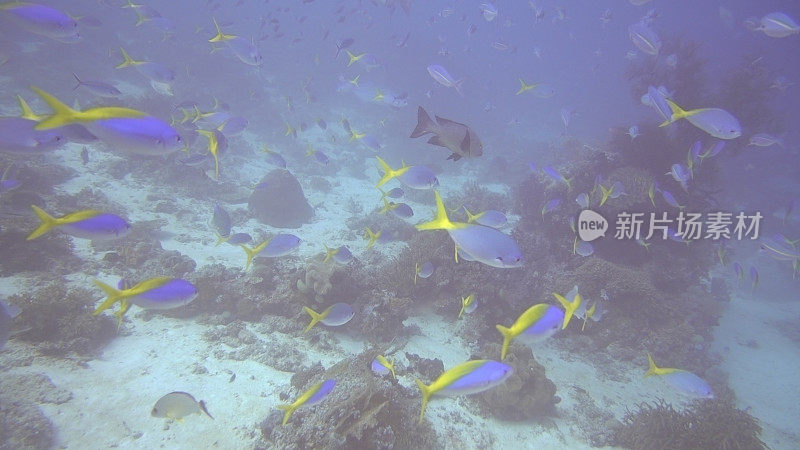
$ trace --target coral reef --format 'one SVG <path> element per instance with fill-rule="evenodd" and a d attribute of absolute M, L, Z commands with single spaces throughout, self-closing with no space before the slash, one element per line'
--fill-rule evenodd
<path fill-rule="evenodd" d="M 297 289 L 301 292 L 312 296 L 317 303 L 323 303 L 325 295 L 329 292 L 332 286 L 331 281 L 331 277 L 335 268 L 335 263 L 332 259 L 324 262 L 325 255 L 317 255 L 309 260 L 303 279 L 298 279 L 296 283 Z"/>
<path fill-rule="evenodd" d="M 259 184 L 264 186 L 254 190 L 248 201 L 248 207 L 258 220 L 268 225 L 279 228 L 297 228 L 311 220 L 315 214 L 309 204 L 297 179 L 288 170 L 276 169 L 266 174 Z"/>
<path fill-rule="evenodd" d="M 12 398 L 6 390 L 2 389 L 0 393 L 0 438 L 0 450 L 19 450 L 52 448 L 55 441 L 55 429 L 52 423 L 33 402 L 27 400 Z"/>
<path fill-rule="evenodd" d="M 534 359 L 531 349 L 526 346 L 514 345 L 504 361 L 513 367 L 513 373 L 504 383 L 479 395 L 475 396 L 481 411 L 486 415 L 493 416 L 506 420 L 522 421 L 553 414 L 555 405 L 560 399 L 555 396 L 556 388 L 555 384 L 545 376 L 545 368 Z M 501 344 L 489 344 L 484 347 L 484 353 L 490 358 L 496 358 L 500 354 Z"/>
<path fill-rule="evenodd" d="M 37 350 L 45 354 L 63 357 L 70 352 L 83 356 L 93 356 L 116 335 L 116 324 L 110 316 L 91 316 L 96 296 L 92 291 L 80 288 L 66 288 L 61 280 L 41 280 L 42 287 L 33 292 L 9 297 L 9 301 L 21 308 L 22 312 L 15 322 L 20 328 L 28 330 L 18 335 L 18 339 L 33 343 Z"/>
<path fill-rule="evenodd" d="M 312 369 L 316 376 L 292 378 L 305 384 L 294 386 L 298 392 L 303 392 L 310 384 L 326 379 L 336 379 L 336 387 L 320 404 L 297 410 L 285 426 L 280 425 L 282 413 L 276 410 L 259 424 L 262 434 L 256 448 L 309 448 L 348 449 L 353 448 L 404 449 L 436 448 L 441 446 L 434 431 L 427 422 L 417 426 L 419 410 L 419 398 L 407 389 L 400 387 L 392 378 L 379 378 L 373 375 L 369 367 L 374 354 L 368 351 L 339 363 L 319 375 L 319 369 Z M 289 402 L 295 395 L 282 394 Z"/>
<path fill-rule="evenodd" d="M 766 445 L 759 438 L 761 428 L 757 421 L 747 412 L 736 408 L 728 400 L 709 400 L 697 403 L 685 411 L 677 411 L 669 404 L 661 400 L 651 404 L 645 403 L 640 404 L 635 411 L 628 411 L 622 421 L 621 426 L 617 427 L 609 444 L 635 449 L 659 449 L 663 448 L 712 450 L 717 449 L 766 449 Z"/>

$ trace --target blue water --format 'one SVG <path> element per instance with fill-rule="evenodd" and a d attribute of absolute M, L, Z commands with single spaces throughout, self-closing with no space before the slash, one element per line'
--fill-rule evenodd
<path fill-rule="evenodd" d="M 743 410 L 761 426 L 760 439 L 771 448 L 800 447 L 799 306 L 800 238 L 800 116 L 799 3 L 785 0 L 668 2 L 578 1 L 267 0 L 146 2 L 76 0 L 41 4 L 0 3 L 0 299 L 15 308 L 0 308 L 0 448 L 108 447 L 331 448 L 581 448 L 627 444 L 615 439 L 628 410 L 660 398 L 688 415 L 705 403 Z M 500 359 L 498 324 L 509 328 L 523 311 L 541 302 L 568 309 L 551 294 L 563 294 L 578 285 L 583 304 L 564 331 L 532 344 L 513 340 L 509 352 L 518 377 L 498 383 L 472 374 L 465 392 L 490 391 L 448 399 L 434 394 L 418 427 L 419 380 L 447 392 L 448 370 L 470 359 Z M 704 235 L 688 244 L 656 236 L 640 241 L 614 238 L 619 213 L 643 213 L 646 233 L 650 215 L 696 213 L 705 218 L 717 212 L 762 216 L 757 234 L 720 240 Z M 690 371 L 713 388 L 715 398 L 698 398 L 646 373 L 648 352 L 660 367 Z M 188 392 L 214 416 L 214 422 L 193 406 L 165 420 L 148 414 L 158 399 L 173 391 Z M 577 196 L 583 192 L 610 228 L 596 242 L 582 234 Z M 279 409 L 325 379 L 336 379 L 334 390 L 295 412 L 284 427 Z M 187 279 L 191 294 L 166 292 L 136 303 L 155 277 Z M 355 314 L 323 320 L 306 334 L 305 305 L 320 313 L 338 302 L 351 306 Z M 665 97 L 689 113 L 665 118 L 642 100 L 662 84 Z M 456 231 L 414 229 L 434 218 L 436 190 Z M 123 303 L 92 316 L 106 295 L 92 280 L 119 287 Z M 131 227 L 77 224 L 93 212 L 119 214 Z M 33 203 L 58 219 L 43 236 L 25 240 L 41 221 L 29 208 Z M 380 188 L 404 191 L 383 201 L 374 185 L 384 176 L 376 155 L 399 173 Z M 367 369 L 379 353 L 395 363 L 396 378 Z M 491 209 L 497 230 L 468 221 L 461 204 L 474 214 Z M 67 117 L 29 87 L 39 88 L 83 115 Z M 411 138 L 421 107 L 434 119 L 424 137 Z M 528 350 L 554 388 L 549 394 L 527 365 Z M 476 293 L 477 306 L 457 320 L 461 298 Z M 247 232 L 253 261 L 228 236 Z M 403 165 L 426 166 L 421 179 L 402 178 Z M 55 112 L 62 126 L 45 131 L 35 124 Z M 20 120 L 19 94 L 37 116 Z M 414 266 L 432 262 L 433 274 L 415 278 Z M 688 175 L 683 181 L 669 175 L 675 163 Z M 617 181 L 626 192 L 601 197 Z M 122 68 L 121 47 L 136 63 Z M 630 34 L 637 22 L 646 42 Z M 215 20 L 225 37 L 215 43 Z M 110 84 L 121 93 L 100 96 Z M 362 240 L 367 228 L 382 235 Z M 520 93 L 520 82 L 538 86 Z M 530 406 L 539 394 L 547 405 Z M 518 334 L 536 323 L 519 323 Z"/>

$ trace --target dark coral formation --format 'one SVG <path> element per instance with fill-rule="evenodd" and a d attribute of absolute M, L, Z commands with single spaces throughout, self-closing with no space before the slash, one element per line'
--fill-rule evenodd
<path fill-rule="evenodd" d="M 755 450 L 768 448 L 759 438 L 761 428 L 757 421 L 747 412 L 736 408 L 729 400 L 710 400 L 697 403 L 685 411 L 675 410 L 672 405 L 660 400 L 651 404 L 647 403 L 640 404 L 635 411 L 628 411 L 622 421 L 621 425 L 614 432 L 611 444 L 634 449 L 698 449 L 709 450 L 750 449 Z"/>
<path fill-rule="evenodd" d="M 503 362 L 510 365 L 513 369 L 512 375 L 502 384 L 476 396 L 479 407 L 484 414 L 502 419 L 519 421 L 534 419 L 553 414 L 558 401 L 555 384 L 546 377 L 545 368 L 535 360 L 530 347 L 514 346 Z M 484 347 L 490 358 L 497 358 L 501 348 L 500 344 L 490 344 Z"/>
<path fill-rule="evenodd" d="M 85 356 L 94 355 L 116 335 L 117 326 L 110 316 L 91 317 L 97 295 L 88 289 L 65 287 L 63 281 L 51 280 L 43 283 L 42 287 L 33 292 L 9 297 L 9 302 L 21 308 L 22 312 L 15 322 L 20 329 L 27 330 L 17 335 L 18 339 L 33 343 L 40 352 L 51 355 L 64 355 L 70 352 Z"/>
<path fill-rule="evenodd" d="M 321 403 L 297 410 L 285 426 L 280 425 L 282 413 L 276 410 L 260 423 L 262 437 L 256 448 L 315 448 L 338 449 L 367 448 L 384 449 L 416 449 L 441 447 L 435 433 L 427 422 L 418 426 L 419 403 L 418 392 L 413 394 L 408 390 L 401 387 L 391 378 L 378 378 L 370 370 L 370 363 L 375 354 L 367 352 L 342 361 L 321 374 L 314 368 L 314 377 L 299 377 L 293 380 L 303 384 L 293 385 L 295 391 L 290 395 L 282 395 L 288 402 L 315 383 L 328 379 L 336 379 L 336 387 Z"/>
<path fill-rule="evenodd" d="M 297 179 L 287 170 L 277 169 L 268 173 L 261 181 L 258 189 L 254 190 L 249 199 L 248 206 L 257 219 L 268 225 L 279 228 L 297 228 L 311 220 L 315 214 L 309 204 Z"/>

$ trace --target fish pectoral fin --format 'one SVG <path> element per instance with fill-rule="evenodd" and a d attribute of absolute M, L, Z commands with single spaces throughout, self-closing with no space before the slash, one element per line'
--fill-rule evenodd
<path fill-rule="evenodd" d="M 447 147 L 445 144 L 438 135 L 433 135 L 427 142 L 430 144 L 443 147 Z"/>

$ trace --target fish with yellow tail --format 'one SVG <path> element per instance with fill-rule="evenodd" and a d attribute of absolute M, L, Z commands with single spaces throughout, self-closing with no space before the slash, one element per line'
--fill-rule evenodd
<path fill-rule="evenodd" d="M 564 314 L 558 306 L 542 303 L 533 306 L 524 311 L 510 327 L 505 327 L 498 324 L 496 327 L 503 337 L 503 342 L 501 352 L 501 361 L 505 358 L 510 344 L 513 340 L 518 339 L 528 345 L 540 342 L 552 336 L 560 330 L 564 320 Z"/>
<path fill-rule="evenodd" d="M 311 318 L 311 321 L 308 326 L 304 329 L 303 333 L 306 333 L 318 323 L 333 327 L 343 325 L 349 322 L 354 316 L 354 311 L 351 305 L 340 302 L 332 305 L 319 313 L 308 307 L 304 306 L 303 311 L 307 313 Z"/>
<path fill-rule="evenodd" d="M 396 379 L 395 371 L 394 366 L 394 360 L 390 361 L 386 359 L 383 355 L 378 355 L 373 360 L 371 364 L 371 370 L 376 374 L 380 376 L 384 376 L 391 373 L 392 377 Z"/>
<path fill-rule="evenodd" d="M 580 294 L 578 292 L 576 285 L 567 295 L 568 299 L 557 293 L 553 293 L 554 296 L 559 302 L 565 310 L 562 329 L 566 329 L 567 326 L 575 312 L 580 308 L 582 301 Z"/>
<path fill-rule="evenodd" d="M 478 304 L 474 293 L 466 297 L 461 296 L 461 308 L 457 319 L 460 319 L 462 315 L 466 312 L 468 314 L 472 313 L 477 308 Z"/>
<path fill-rule="evenodd" d="M 441 375 L 430 385 L 426 385 L 418 379 L 415 380 L 422 393 L 422 399 L 419 423 L 422 422 L 427 405 L 431 397 L 435 395 L 442 396 L 458 396 L 479 393 L 492 388 L 504 382 L 513 372 L 512 367 L 501 362 L 490 360 L 470 360 L 448 370 Z"/>
<path fill-rule="evenodd" d="M 336 383 L 332 378 L 316 384 L 305 392 L 291 404 L 279 405 L 277 408 L 284 411 L 284 416 L 281 424 L 286 426 L 292 414 L 299 408 L 305 406 L 310 406 L 320 402 L 328 396 L 334 388 Z"/>
<path fill-rule="evenodd" d="M 648 352 L 648 358 L 649 366 L 644 378 L 655 375 L 658 375 L 679 392 L 687 396 L 694 398 L 708 399 L 714 397 L 713 391 L 706 381 L 693 373 L 685 370 L 673 368 L 661 368 L 657 367 L 651 355 Z"/>
<path fill-rule="evenodd" d="M 431 189 L 439 185 L 439 183 L 434 172 L 428 167 L 419 165 L 413 166 L 409 166 L 402 162 L 402 166 L 397 169 L 392 169 L 381 157 L 376 157 L 380 163 L 383 174 L 376 187 L 382 186 L 392 179 L 396 179 L 408 187 L 415 189 Z"/>
<path fill-rule="evenodd" d="M 382 230 L 375 232 L 372 231 L 371 228 L 367 227 L 364 234 L 363 238 L 368 241 L 366 248 L 367 249 L 371 248 L 378 240 L 381 236 Z"/>
<path fill-rule="evenodd" d="M 435 219 L 415 226 L 419 230 L 446 230 L 457 247 L 459 255 L 466 259 L 477 261 L 496 268 L 516 268 L 524 265 L 524 260 L 521 249 L 512 238 L 497 229 L 475 223 L 451 222 L 447 215 L 447 211 L 438 191 L 434 191 L 437 205 Z"/>
<path fill-rule="evenodd" d="M 55 228 L 73 237 L 95 240 L 104 240 L 117 238 L 125 235 L 132 228 L 124 219 L 116 215 L 92 210 L 83 210 L 71 213 L 58 218 L 54 217 L 35 205 L 30 205 L 41 223 L 25 240 L 29 241 L 44 235 Z"/>
<path fill-rule="evenodd" d="M 681 119 L 685 119 L 693 125 L 714 137 L 721 139 L 734 139 L 740 137 L 742 133 L 741 126 L 737 118 L 727 111 L 719 108 L 700 108 L 687 111 L 683 109 L 670 99 L 665 99 L 671 110 L 671 115 L 669 119 L 658 126 L 662 127 L 668 125 Z"/>
<path fill-rule="evenodd" d="M 32 90 L 40 96 L 53 110 L 53 114 L 40 121 L 33 129 L 38 130 L 48 130 L 72 124 L 81 124 L 93 135 L 110 147 L 145 156 L 163 156 L 184 148 L 183 140 L 176 130 L 166 123 L 141 111 L 122 107 L 97 107 L 84 110 L 76 110 L 69 107 L 50 94 L 32 85 Z"/>
<path fill-rule="evenodd" d="M 261 256 L 270 257 L 278 257 L 283 256 L 289 253 L 299 246 L 302 241 L 300 238 L 292 234 L 278 234 L 262 242 L 254 248 L 250 248 L 243 244 L 240 245 L 246 253 L 247 258 L 244 270 L 248 269 L 255 257 L 263 252 Z"/>
<path fill-rule="evenodd" d="M 104 292 L 107 297 L 95 310 L 91 315 L 95 316 L 119 302 L 121 306 L 120 310 L 115 313 L 120 324 L 123 316 L 132 305 L 136 305 L 144 309 L 164 310 L 171 309 L 186 305 L 193 301 L 198 295 L 198 290 L 193 284 L 181 278 L 161 277 L 156 277 L 141 282 L 128 288 L 122 281 L 117 288 L 96 280 L 93 283 Z"/>

